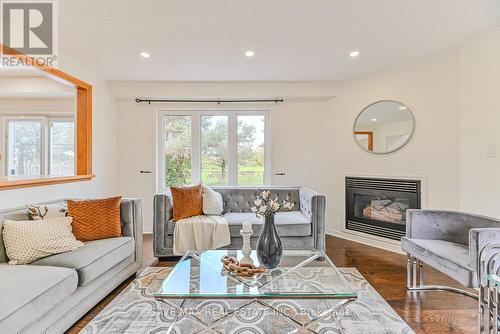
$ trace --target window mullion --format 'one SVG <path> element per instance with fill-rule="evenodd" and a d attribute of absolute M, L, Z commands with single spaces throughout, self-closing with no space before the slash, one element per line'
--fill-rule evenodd
<path fill-rule="evenodd" d="M 273 180 L 271 176 L 271 168 L 272 162 L 271 164 L 270 143 L 270 127 L 269 114 L 267 111 L 264 115 L 264 136 L 265 140 L 264 145 L 264 160 L 265 158 L 264 164 L 265 168 L 264 179 L 264 184 L 268 186 L 270 186 L 273 184 Z"/>
<path fill-rule="evenodd" d="M 45 152 L 46 150 L 45 158 L 46 156 L 46 161 L 45 165 L 47 169 L 46 170 L 46 174 L 51 175 L 52 173 L 52 168 L 53 168 L 51 159 L 52 153 L 52 143 L 53 141 L 51 128 L 52 124 L 52 120 L 50 118 L 46 118 L 46 123 L 44 128 L 46 129 L 46 133 L 44 137 L 45 139 L 46 137 L 46 147 Z"/>
<path fill-rule="evenodd" d="M 201 117 L 199 113 L 192 113 L 192 155 L 191 159 L 192 167 L 192 183 L 196 184 L 201 182 Z"/>
<path fill-rule="evenodd" d="M 228 171 L 229 181 L 229 185 L 234 186 L 238 184 L 237 176 L 238 162 L 238 147 L 237 120 L 237 116 L 235 113 L 231 113 L 228 117 L 228 140 L 229 162 L 229 167 Z"/>
<path fill-rule="evenodd" d="M 165 178 L 166 174 L 165 153 L 165 140 L 166 136 L 165 131 L 166 131 L 165 126 L 165 114 L 162 112 L 158 112 L 157 119 L 158 132 L 157 143 L 157 188 L 158 192 L 162 192 L 166 191 Z"/>

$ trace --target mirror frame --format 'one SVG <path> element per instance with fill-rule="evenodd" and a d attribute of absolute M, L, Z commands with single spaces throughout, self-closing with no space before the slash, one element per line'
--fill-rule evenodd
<path fill-rule="evenodd" d="M 357 146 L 361 148 L 365 152 L 380 155 L 388 154 L 396 152 L 402 149 L 409 144 L 413 137 L 415 132 L 416 125 L 416 121 L 415 116 L 411 108 L 405 104 L 399 101 L 395 100 L 385 99 L 381 99 L 383 100 L 378 100 L 364 107 L 358 114 L 355 119 L 353 126 L 353 137 L 355 141 Z M 390 151 L 384 152 L 376 152 L 368 150 L 361 146 L 357 140 L 356 134 L 368 134 L 368 132 L 362 131 L 356 131 L 356 124 L 361 115 L 370 107 L 381 102 L 390 102 L 399 104 L 406 107 L 411 117 L 412 123 L 412 128 L 407 141 L 401 146 L 397 148 Z M 371 144 L 373 150 L 373 134 L 372 132 Z"/>
<path fill-rule="evenodd" d="M 49 78 L 72 87 L 76 88 L 76 158 L 76 174 L 72 176 L 42 176 L 39 178 L 25 179 L 12 177 L 12 180 L 0 181 L 0 191 L 9 189 L 22 188 L 91 180 L 95 175 L 92 174 L 92 85 L 50 66 L 38 64 L 34 59 L 0 43 L 0 53 L 17 59 L 26 63 L 32 64 L 33 69 L 40 71 L 40 73 Z"/>

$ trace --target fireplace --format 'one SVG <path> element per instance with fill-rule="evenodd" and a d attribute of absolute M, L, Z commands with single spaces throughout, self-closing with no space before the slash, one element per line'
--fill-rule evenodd
<path fill-rule="evenodd" d="M 365 233 L 396 240 L 400 240 L 405 235 L 406 227 L 406 209 L 417 209 L 421 208 L 421 184 L 420 180 L 387 179 L 378 178 L 346 177 L 345 183 L 346 195 L 346 229 Z"/>

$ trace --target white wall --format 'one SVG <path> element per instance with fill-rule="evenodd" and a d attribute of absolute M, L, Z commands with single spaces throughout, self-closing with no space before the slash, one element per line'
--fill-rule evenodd
<path fill-rule="evenodd" d="M 467 45 L 461 49 L 459 54 L 460 76 L 460 105 L 461 127 L 461 165 L 462 169 L 461 182 L 461 206 L 463 210 L 500 218 L 500 158 L 486 158 L 488 147 L 500 149 L 500 27 L 482 38 Z"/>
<path fill-rule="evenodd" d="M 458 209 L 460 201 L 459 117 L 457 57 L 455 53 L 450 53 L 414 64 L 343 82 L 338 97 L 330 103 L 335 116 L 329 119 L 332 144 L 322 148 L 326 161 L 331 167 L 330 173 L 324 175 L 324 179 L 328 182 L 328 207 L 329 217 L 327 225 L 329 232 L 365 242 L 370 240 L 347 234 L 344 229 L 344 178 L 346 174 L 376 175 L 397 177 L 416 176 L 425 178 L 427 190 L 424 194 L 424 205 L 430 208 L 449 209 Z M 408 144 L 401 150 L 387 155 L 376 155 L 364 151 L 353 140 L 352 132 L 354 119 L 362 109 L 375 101 L 386 99 L 400 101 L 409 107 L 415 115 L 416 125 L 414 135 Z"/>
<path fill-rule="evenodd" d="M 338 83 L 295 83 L 251 82 L 247 83 L 173 82 L 111 82 L 110 87 L 113 97 L 117 98 L 118 128 L 118 191 L 126 196 L 143 197 L 146 232 L 152 229 L 152 196 L 156 190 L 155 175 L 139 174 L 140 169 L 156 171 L 156 110 L 166 105 L 137 105 L 131 99 L 136 96 L 165 97 L 285 97 L 286 103 L 277 105 L 269 105 L 271 130 L 271 154 L 272 172 L 287 172 L 286 177 L 273 177 L 274 185 L 306 185 L 327 195 L 327 227 L 329 232 L 360 241 L 380 245 L 376 238 L 367 239 L 355 234 L 346 234 L 344 227 L 344 178 L 346 174 L 374 175 L 396 177 L 420 177 L 425 182 L 423 207 L 477 212 L 500 217 L 497 207 L 500 199 L 500 179 L 498 159 L 485 159 L 487 146 L 500 145 L 498 127 L 500 102 L 496 97 L 500 79 L 500 33 L 498 29 L 483 38 L 460 49 L 404 66 Z M 409 106 L 415 116 L 416 126 L 413 138 L 402 150 L 388 155 L 375 155 L 367 153 L 357 146 L 352 136 L 353 122 L 360 111 L 369 104 L 380 99 L 398 100 Z"/>
<path fill-rule="evenodd" d="M 333 122 L 330 116 L 326 121 L 332 124 L 333 144 L 326 147 L 330 150 L 325 155 L 333 158 L 325 161 L 332 166 L 330 178 L 325 173 L 325 179 L 330 179 L 328 196 L 328 232 L 360 241 L 378 245 L 377 238 L 368 239 L 346 233 L 344 229 L 344 174 L 400 176 L 424 176 L 426 186 L 424 207 L 467 211 L 500 218 L 500 162 L 498 158 L 486 156 L 500 147 L 500 101 L 498 94 L 500 83 L 500 27 L 482 37 L 457 50 L 416 63 L 359 78 L 352 79 L 341 83 L 338 97 L 330 102 L 335 117 Z M 379 99 L 391 99 L 403 102 L 413 111 L 416 121 L 415 133 L 409 144 L 399 151 L 388 155 L 372 155 L 361 150 L 352 140 L 352 123 L 359 112 L 367 105 Z"/>
<path fill-rule="evenodd" d="M 74 114 L 76 109 L 76 98 L 4 98 L 0 97 L 0 113 L 13 114 L 13 115 L 26 114 L 54 114 L 59 113 L 70 114 Z"/>
<path fill-rule="evenodd" d="M 430 208 L 466 210 L 499 217 L 500 187 L 500 162 L 494 158 L 486 159 L 486 147 L 500 144 L 500 101 L 497 96 L 500 83 L 500 28 L 467 45 L 460 50 L 412 64 L 340 83 L 268 82 L 107 82 L 91 69 L 93 65 L 80 63 L 77 56 L 61 55 L 59 68 L 94 85 L 93 131 L 93 164 L 96 177 L 93 181 L 26 189 L 0 191 L 0 209 L 23 205 L 31 202 L 71 197 L 100 197 L 116 194 L 143 198 L 144 204 L 145 231 L 150 232 L 152 228 L 152 197 L 156 190 L 155 174 L 139 174 L 140 169 L 156 171 L 156 110 L 166 105 L 137 105 L 131 98 L 138 96 L 163 97 L 284 97 L 287 103 L 264 105 L 270 109 L 272 174 L 285 171 L 286 177 L 273 177 L 274 185 L 306 185 L 327 195 L 327 227 L 329 232 L 366 242 L 377 243 L 371 239 L 346 234 L 344 230 L 344 174 L 400 176 L 420 176 L 426 180 L 425 206 Z M 405 148 L 389 155 L 375 155 L 367 153 L 357 146 L 352 136 L 353 122 L 360 111 L 369 104 L 380 99 L 400 100 L 415 113 L 416 125 L 414 136 Z M 215 105 L 195 105 L 201 108 Z"/>
<path fill-rule="evenodd" d="M 46 77 L 33 73 L 33 76 L 26 76 L 26 72 L 22 71 L 19 75 L 21 76 L 9 75 L 0 75 L 0 97 L 4 98 L 15 97 L 31 98 L 38 97 L 74 97 L 76 92 L 74 88 L 61 83 Z"/>
<path fill-rule="evenodd" d="M 152 232 L 153 210 L 153 196 L 156 192 L 156 116 L 158 108 L 218 108 L 213 104 L 200 105 L 184 104 L 180 105 L 170 104 L 136 104 L 132 99 L 137 96 L 166 96 L 165 91 L 172 97 L 252 97 L 284 97 L 288 102 L 281 104 L 224 104 L 219 108 L 265 108 L 269 110 L 271 153 L 271 165 L 274 185 L 306 185 L 320 191 L 327 191 L 324 176 L 331 167 L 324 163 L 323 146 L 327 143 L 331 125 L 324 120 L 331 111 L 327 109 L 326 99 L 334 98 L 338 85 L 331 83 L 190 83 L 159 82 L 155 83 L 137 82 L 111 82 L 110 86 L 113 96 L 117 97 L 118 133 L 118 191 L 124 196 L 140 197 L 143 201 L 144 227 L 146 232 Z M 140 170 L 152 170 L 154 174 L 140 174 Z M 273 176 L 277 172 L 285 172 L 286 176 Z"/>
<path fill-rule="evenodd" d="M 118 190 L 125 196 L 137 196 L 142 198 L 144 203 L 145 231 L 150 232 L 152 228 L 152 196 L 156 190 L 155 174 L 139 174 L 140 169 L 156 171 L 156 109 L 176 106 L 170 105 L 139 105 L 132 101 L 134 96 L 167 96 L 181 97 L 220 96 L 287 96 L 285 104 L 269 104 L 272 174 L 285 171 L 286 177 L 273 177 L 273 185 L 305 185 L 327 195 L 327 227 L 329 232 L 344 235 L 343 203 L 345 174 L 353 174 L 399 176 L 421 176 L 427 178 L 428 191 L 427 200 L 428 207 L 458 209 L 460 185 L 459 153 L 458 85 L 457 62 L 456 54 L 447 54 L 436 59 L 370 76 L 340 83 L 316 83 L 313 88 L 307 83 L 294 83 L 292 87 L 282 83 L 150 83 L 112 82 L 110 86 L 113 96 L 117 97 L 118 127 Z M 403 150 L 389 155 L 372 155 L 360 149 L 355 142 L 352 134 L 353 124 L 358 114 L 366 105 L 381 99 L 400 100 L 414 111 L 416 119 L 416 129 L 414 137 Z M 274 94 L 279 89 L 281 94 Z M 182 105 L 187 108 L 194 106 Z"/>
<path fill-rule="evenodd" d="M 78 58 L 67 54 L 61 54 L 59 58 L 59 68 L 68 73 L 93 85 L 93 173 L 97 176 L 91 181 L 31 188 L 0 191 L 0 209 L 22 206 L 30 203 L 67 198 L 100 197 L 116 194 L 116 114 L 113 101 L 108 93 L 107 82 L 101 78 L 99 74 L 93 72 L 91 64 L 79 63 Z"/>
<path fill-rule="evenodd" d="M 117 163 L 118 191 L 122 196 L 129 197 L 137 197 L 142 199 L 143 209 L 143 227 L 145 232 L 152 233 L 153 207 L 153 197 L 156 192 L 156 117 L 155 110 L 148 105 L 137 105 L 129 99 L 121 99 L 116 101 L 116 107 L 118 114 L 117 122 L 118 130 L 118 158 Z M 140 174 L 140 170 L 153 171 L 153 174 Z"/>

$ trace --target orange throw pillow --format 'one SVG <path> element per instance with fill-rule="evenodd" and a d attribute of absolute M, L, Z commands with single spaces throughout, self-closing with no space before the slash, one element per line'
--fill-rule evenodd
<path fill-rule="evenodd" d="M 120 209 L 121 197 L 112 197 L 114 198 L 74 201 L 76 200 L 67 200 L 68 212 L 68 216 L 73 217 L 72 230 L 77 240 L 84 241 L 88 241 L 122 236 L 121 235 Z"/>
<path fill-rule="evenodd" d="M 202 206 L 202 185 L 195 185 L 197 186 L 174 187 L 170 187 L 173 201 L 173 222 L 194 216 L 203 215 Z"/>

